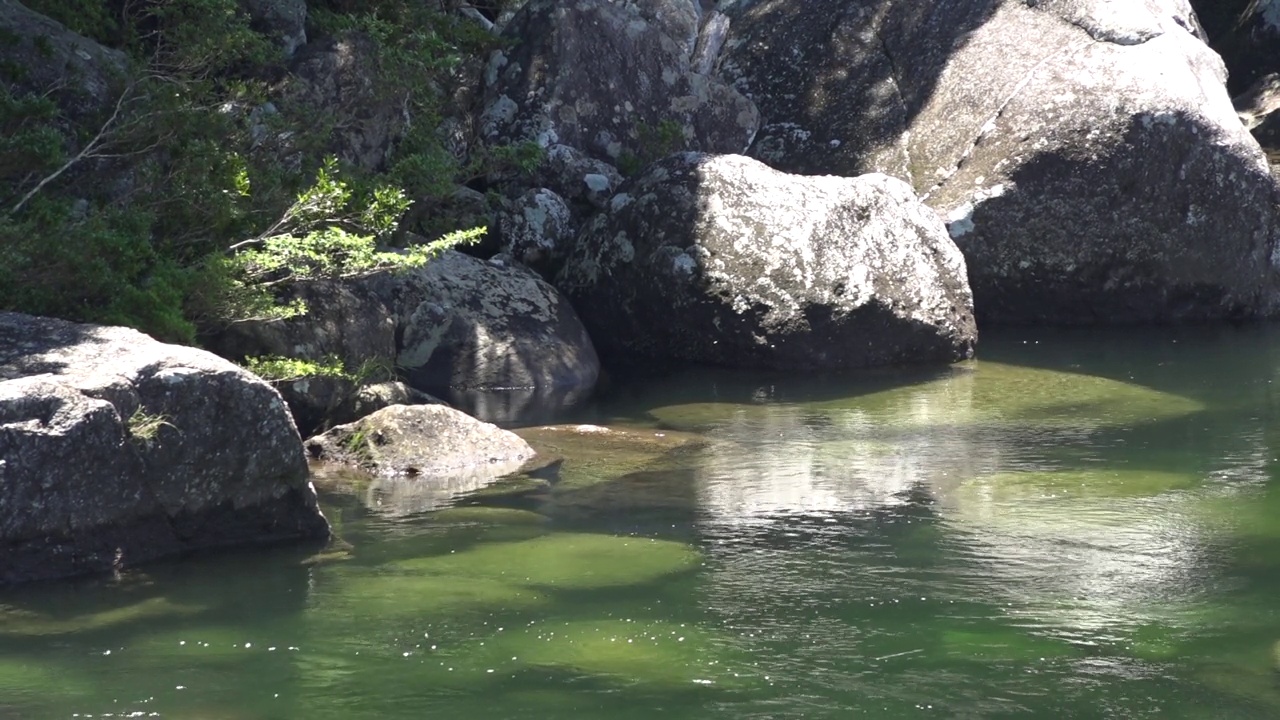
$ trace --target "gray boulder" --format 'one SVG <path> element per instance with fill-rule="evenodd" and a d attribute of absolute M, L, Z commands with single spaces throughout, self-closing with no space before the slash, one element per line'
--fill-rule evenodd
<path fill-rule="evenodd" d="M 385 165 L 394 144 L 403 134 L 408 119 L 403 108 L 404 98 L 389 90 L 385 81 L 380 82 L 377 45 L 370 37 L 358 31 L 347 31 L 333 37 L 307 44 L 296 53 L 290 65 L 290 74 L 279 102 L 282 111 L 292 117 L 332 125 L 329 148 L 339 159 L 365 170 L 379 170 Z"/>
<path fill-rule="evenodd" d="M 11 313 L 0 313 L 0 584 L 112 570 L 200 548 L 327 536 L 329 529 L 316 504 L 298 434 L 278 393 L 249 373 L 203 350 L 162 344 L 134 330 L 78 324 Z"/>
<path fill-rule="evenodd" d="M 399 342 L 396 364 L 410 385 L 426 392 L 444 392 L 450 389 L 504 389 L 521 388 L 564 389 L 594 386 L 600 368 L 593 345 L 574 310 L 556 289 L 527 268 L 497 259 L 487 262 L 450 250 L 421 268 L 399 275 L 384 275 L 370 281 L 396 314 Z"/>
<path fill-rule="evenodd" d="M 467 391 L 527 388 L 540 397 L 577 397 L 593 388 L 600 370 L 595 350 L 574 310 L 554 287 L 518 263 L 499 260 L 487 262 L 450 250 L 421 268 L 408 272 L 302 285 L 292 292 L 307 303 L 308 313 L 289 319 L 235 323 L 207 341 L 213 351 L 236 360 L 251 356 L 279 355 L 320 362 L 336 356 L 350 374 L 373 368 L 407 382 L 414 393 L 396 402 L 435 402 L 422 393 L 438 394 L 454 400 Z M 312 430 L 350 421 L 378 403 L 361 401 L 360 388 L 347 379 L 311 378 L 280 384 L 300 427 Z"/>
<path fill-rule="evenodd" d="M 15 0 L 0 0 L 0 84 L 16 95 L 31 93 L 38 95 L 52 94 L 61 110 L 75 122 L 97 114 L 115 103 L 128 82 L 129 61 L 126 55 L 75 33 L 56 21 L 29 9 Z"/>
<path fill-rule="evenodd" d="M 573 211 L 565 200 L 553 191 L 543 188 L 536 188 L 527 191 L 507 204 L 506 208 L 498 214 L 497 221 L 501 252 L 546 277 L 554 277 L 571 247 L 576 228 Z"/>
<path fill-rule="evenodd" d="M 756 101 L 768 121 L 749 153 L 789 172 L 853 175 L 878 170 L 906 180 L 949 221 L 949 230 L 965 254 L 979 317 L 995 322 L 1120 323 L 1262 317 L 1278 311 L 1272 252 L 1280 237 L 1279 190 L 1257 145 L 1240 124 L 1226 94 L 1224 65 L 1204 43 L 1196 18 L 1184 0 L 1123 3 L 1081 0 L 916 3 L 897 0 L 863 2 L 744 0 L 727 9 L 733 20 L 721 66 L 723 75 Z"/>
<path fill-rule="evenodd" d="M 480 132 L 491 144 L 533 139 L 545 147 L 560 143 L 579 148 L 597 159 L 644 158 L 654 153 L 652 145 L 674 143 L 667 151 L 686 148 L 718 152 L 741 152 L 749 143 L 759 121 L 755 106 L 723 82 L 692 70 L 691 58 L 698 31 L 698 14 L 689 0 L 641 0 L 625 3 L 602 0 L 530 0 L 505 28 L 502 35 L 515 43 L 509 49 L 495 52 L 486 70 L 486 91 Z"/>
<path fill-rule="evenodd" d="M 620 189 L 607 210 L 585 230 L 557 282 L 576 305 L 605 357 L 627 363 L 648 359 L 694 361 L 727 366 L 796 369 L 839 369 L 903 363 L 954 361 L 971 356 L 976 336 L 964 260 L 935 213 L 921 204 L 907 184 L 880 174 L 855 178 L 791 176 L 749 158 L 681 153 L 661 161 Z"/>
<path fill-rule="evenodd" d="M 495 477 L 515 471 L 535 454 L 528 444 L 513 433 L 479 421 L 461 412 L 443 405 L 392 405 L 352 423 L 338 426 L 306 441 L 307 452 L 316 460 L 356 467 L 378 476 L 469 477 L 482 473 Z"/>
<path fill-rule="evenodd" d="M 544 160 L 534 174 L 534 184 L 551 190 L 567 200 L 591 210 L 602 209 L 623 180 L 621 173 L 610 163 L 591 157 L 579 150 L 568 145 L 554 144 L 546 149 Z"/>

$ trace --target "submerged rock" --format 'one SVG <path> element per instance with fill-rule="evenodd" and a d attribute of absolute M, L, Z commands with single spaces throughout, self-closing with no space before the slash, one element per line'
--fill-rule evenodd
<path fill-rule="evenodd" d="M 855 178 L 791 176 L 746 157 L 680 153 L 661 161 L 627 184 L 584 232 L 557 283 L 575 302 L 601 351 L 615 362 L 635 363 L 650 359 L 700 362 L 732 367 L 838 369 L 891 364 L 956 361 L 970 356 L 977 336 L 963 258 L 934 212 L 921 204 L 905 183 L 879 174 Z"/>
<path fill-rule="evenodd" d="M 163 344 L 130 329 L 77 324 L 11 313 L 0 313 L 0 584 L 116 569 L 199 548 L 326 536 L 329 526 L 317 508 L 298 434 L 278 393 L 250 373 L 202 350 Z"/>
<path fill-rule="evenodd" d="M 749 153 L 792 173 L 854 175 L 878 170 L 906 180 L 948 220 L 948 229 L 965 255 L 979 317 L 993 322 L 1124 323 L 1250 318 L 1277 314 L 1280 306 L 1273 252 L 1280 241 L 1280 189 L 1256 143 L 1240 123 L 1227 96 L 1223 62 L 1205 43 L 1194 14 L 1183 0 L 1134 3 L 1071 0 L 952 3 L 748 0 L 730 5 L 732 22 L 721 73 L 757 102 L 768 121 Z"/>
<path fill-rule="evenodd" d="M 356 467 L 377 475 L 435 477 L 464 476 L 474 471 L 483 471 L 494 478 L 514 471 L 535 454 L 532 448 L 518 436 L 443 405 L 392 405 L 353 423 L 338 426 L 306 441 L 306 449 L 314 459 Z"/>

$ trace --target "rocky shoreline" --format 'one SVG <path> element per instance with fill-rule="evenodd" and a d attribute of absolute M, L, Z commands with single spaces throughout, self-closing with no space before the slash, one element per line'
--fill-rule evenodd
<path fill-rule="evenodd" d="M 1280 51 L 1280 31 L 1257 9 L 1244 35 L 1206 32 L 1191 4 L 1162 0 L 1120 14 L 1104 3 L 1004 1 L 951 3 L 730 0 L 709 8 L 690 0 L 530 0 L 492 18 L 467 5 L 503 42 L 484 62 L 464 69 L 441 131 L 462 128 L 465 155 L 532 142 L 543 153 L 530 174 L 490 174 L 456 190 L 457 206 L 414 210 L 445 227 L 478 219 L 491 229 L 477 250 L 447 252 L 424 267 L 313 283 L 297 290 L 306 314 L 233 323 L 202 339 L 214 353 L 159 342 L 133 331 L 0 312 L 0 584 L 113 570 L 206 547 L 328 536 L 308 478 L 303 434 L 311 455 L 420 483 L 526 462 L 535 451 L 515 436 L 429 402 L 505 392 L 511 400 L 498 414 L 508 424 L 526 424 L 533 397 L 588 397 L 602 375 L 694 363 L 803 372 L 954 362 L 974 356 L 980 324 L 1084 325 L 1251 321 L 1280 318 L 1280 147 L 1271 103 L 1245 113 L 1230 100 L 1236 76 L 1264 77 Z M 290 88 L 247 112 L 309 111 L 361 87 L 371 103 L 364 121 L 336 139 L 339 156 L 376 171 L 406 131 L 378 99 L 376 66 L 341 60 L 365 45 L 358 33 L 308 40 L 304 1 L 245 3 L 257 25 L 288 49 Z M 0 0 L 0 20 L 17 33 L 45 32 L 51 65 L 73 55 L 91 80 L 122 64 L 113 52 L 9 0 Z M 375 392 L 363 380 L 287 379 L 270 386 L 233 363 L 268 354 L 391 369 Z M 1232 39 L 1254 50 L 1222 54 L 1254 63 L 1230 70 L 1210 43 Z M 0 59 L 31 61 L 22 48 L 14 44 Z"/>

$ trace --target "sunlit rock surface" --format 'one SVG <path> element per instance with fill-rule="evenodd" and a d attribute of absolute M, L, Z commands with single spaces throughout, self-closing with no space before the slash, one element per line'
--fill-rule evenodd
<path fill-rule="evenodd" d="M 278 393 L 251 373 L 205 351 L 161 343 L 130 329 L 81 324 L 0 312 L 0 583 L 112 570 L 200 548 L 328 536 L 328 525 L 316 506 L 298 433 Z"/>
<path fill-rule="evenodd" d="M 924 206 L 904 182 L 879 174 L 855 178 L 790 176 L 744 156 L 680 153 L 665 158 L 623 185 L 605 210 L 585 228 L 556 282 L 575 304 L 602 353 L 616 365 L 699 362 L 727 367 L 814 370 L 951 362 L 971 357 L 977 333 L 963 258 L 932 210 Z"/>
<path fill-rule="evenodd" d="M 975 2 L 737 0 L 723 8 L 732 20 L 719 72 L 758 104 L 766 120 L 748 153 L 790 173 L 849 175 L 880 171 L 907 181 L 947 219 L 949 232 L 965 254 L 979 319 L 1003 323 L 1120 324 L 1274 316 L 1280 308 L 1273 254 L 1280 240 L 1279 185 L 1230 104 L 1223 61 L 1208 45 L 1186 0 L 1131 2 L 986 0 Z"/>

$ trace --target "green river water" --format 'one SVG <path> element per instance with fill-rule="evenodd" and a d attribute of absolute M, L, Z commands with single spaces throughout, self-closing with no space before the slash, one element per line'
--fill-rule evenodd
<path fill-rule="evenodd" d="M 371 486 L 330 478 L 321 498 L 341 540 L 330 546 L 230 553 L 130 571 L 121 577 L 0 590 L 0 718 L 158 717 L 209 720 L 415 718 L 660 718 L 1280 718 L 1280 328 L 1104 332 L 1033 331 L 984 337 L 979 360 L 944 370 L 866 373 L 853 378 L 695 372 L 619 387 L 564 421 L 630 429 L 612 433 L 564 429 L 529 435 L 564 462 L 539 474 L 472 491 L 458 481 L 451 496 L 394 483 Z"/>

